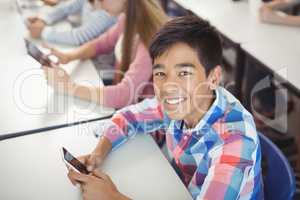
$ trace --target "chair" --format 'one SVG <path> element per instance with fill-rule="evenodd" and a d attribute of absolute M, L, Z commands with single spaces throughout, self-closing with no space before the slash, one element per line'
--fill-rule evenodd
<path fill-rule="evenodd" d="M 292 200 L 296 189 L 295 177 L 289 163 L 286 158 L 277 146 L 269 139 L 265 136 L 263 134 L 259 133 L 261 148 L 263 159 L 263 164 L 265 160 L 267 165 L 266 172 L 263 167 L 264 192 L 265 198 L 267 200 Z"/>

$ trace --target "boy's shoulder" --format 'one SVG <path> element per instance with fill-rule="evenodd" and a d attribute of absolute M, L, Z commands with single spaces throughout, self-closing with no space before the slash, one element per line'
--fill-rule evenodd
<path fill-rule="evenodd" d="M 222 99 L 223 103 L 223 108 L 224 112 L 221 118 L 218 120 L 212 125 L 219 134 L 231 134 L 229 135 L 236 134 L 243 135 L 256 141 L 257 139 L 257 133 L 255 125 L 252 114 L 241 104 L 239 100 L 235 98 L 232 94 L 225 89 L 220 87 L 219 92 L 220 98 Z"/>

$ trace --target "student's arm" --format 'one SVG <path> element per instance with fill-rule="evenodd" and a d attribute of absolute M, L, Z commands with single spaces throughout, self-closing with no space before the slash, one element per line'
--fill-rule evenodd
<path fill-rule="evenodd" d="M 79 60 L 77 59 L 84 60 L 89 59 L 96 56 L 96 54 L 97 54 L 95 45 L 92 43 L 89 42 L 75 49 L 70 52 L 61 52 L 55 49 L 51 49 L 51 54 L 52 54 L 58 57 L 60 63 L 65 64 L 66 64 L 74 60 Z"/>
<path fill-rule="evenodd" d="M 85 2 L 85 0 L 70 0 L 66 2 L 64 2 L 62 3 L 53 8 L 53 9 L 50 13 L 46 14 L 48 15 L 40 16 L 43 21 L 45 21 L 46 24 L 52 24 L 69 16 L 70 15 L 80 12 Z"/>
<path fill-rule="evenodd" d="M 194 176 L 191 182 L 194 185 L 190 186 L 194 192 L 198 190 L 200 192 L 196 199 L 198 200 L 207 199 L 237 199 L 241 191 L 250 194 L 255 191 L 255 187 L 260 187 L 260 185 L 257 185 L 256 180 L 261 181 L 257 177 L 253 177 L 254 170 L 261 170 L 259 169 L 254 169 L 256 160 L 261 158 L 257 158 L 257 151 L 259 151 L 258 142 L 250 138 L 243 134 L 235 133 L 225 133 L 220 136 L 224 138 L 224 144 L 218 148 L 214 150 L 211 155 L 212 163 L 204 180 L 203 184 L 196 185 L 193 183 L 197 183 L 197 177 L 201 177 L 201 170 L 197 171 L 197 175 Z M 249 178 L 249 177 L 253 180 L 252 184 L 246 186 L 248 190 L 242 190 L 245 189 L 245 180 Z M 252 134 L 256 134 L 255 132 Z"/>
<path fill-rule="evenodd" d="M 263 22 L 269 23 L 280 24 L 295 26 L 300 26 L 300 17 L 298 16 L 294 16 L 286 14 L 280 10 L 297 4 L 297 1 L 293 0 L 276 0 L 278 1 L 273 1 L 269 3 L 263 4 L 261 8 L 260 9 L 260 20 Z"/>
<path fill-rule="evenodd" d="M 136 101 L 139 94 L 141 94 L 145 86 L 150 83 L 150 79 L 152 74 L 152 62 L 148 51 L 146 47 L 140 42 L 138 46 L 136 55 L 133 61 L 130 65 L 128 70 L 125 74 L 124 77 L 120 83 L 116 85 L 100 87 L 90 87 L 73 83 L 71 79 L 67 75 L 63 76 L 59 76 L 59 72 L 60 68 L 56 67 L 52 68 L 44 68 L 47 73 L 53 73 L 56 77 L 47 80 L 54 87 L 60 82 L 70 86 L 62 92 L 66 92 L 70 95 L 73 96 L 102 105 L 109 107 L 117 108 L 121 108 L 125 106 L 129 105 Z M 96 49 L 97 42 L 89 42 L 76 50 L 69 54 L 69 60 L 82 59 L 90 58 L 97 54 L 95 49 Z M 46 77 L 50 77 L 49 75 Z"/>
<path fill-rule="evenodd" d="M 273 1 L 266 3 L 262 4 L 269 8 L 273 10 L 281 10 L 289 8 L 298 4 L 299 4 L 299 1 L 297 0 L 273 0 Z"/>
<path fill-rule="evenodd" d="M 151 133 L 157 130 L 165 129 L 163 122 L 163 114 L 160 106 L 155 98 L 151 99 L 147 99 L 137 104 L 126 107 L 116 113 L 109 124 L 107 124 L 107 127 L 103 133 L 103 137 L 110 141 L 111 149 L 114 150 L 129 139 L 129 138 L 133 137 L 137 134 L 142 134 Z M 101 144 L 96 147 L 99 148 Z"/>
<path fill-rule="evenodd" d="M 77 28 L 74 28 L 69 31 L 61 31 L 57 30 L 54 28 L 49 26 L 43 29 L 42 34 L 43 35 L 41 35 L 43 39 L 49 42 L 57 43 L 69 45 L 81 45 L 95 38 L 104 32 L 116 22 L 116 19 L 104 11 L 100 10 L 93 13 L 91 18 L 81 26 Z"/>
<path fill-rule="evenodd" d="M 141 42 L 137 50 L 137 54 L 133 62 L 129 67 L 129 70 L 125 73 L 124 77 L 121 82 L 116 85 L 100 87 L 89 87 L 81 85 L 74 83 L 72 89 L 68 90 L 68 94 L 85 100 L 94 102 L 98 104 L 106 106 L 106 107 L 121 108 L 131 104 L 136 101 L 138 97 L 142 92 L 146 85 L 151 84 L 150 80 L 152 73 L 152 64 L 150 56 L 145 46 Z"/>
<path fill-rule="evenodd" d="M 52 63 L 52 67 L 44 66 L 42 68 L 44 71 L 46 79 L 48 83 L 53 89 L 59 93 L 64 94 L 66 94 L 77 97 L 81 99 L 101 105 L 103 105 L 103 87 L 90 86 L 79 85 L 74 82 L 73 81 L 63 68 L 60 67 Z"/>
<path fill-rule="evenodd" d="M 74 96 L 87 101 L 92 102 L 93 102 L 99 105 L 103 105 L 103 87 L 91 87 L 80 85 L 75 84 L 77 83 L 73 83 L 72 87 L 66 91 L 69 95 Z"/>
<path fill-rule="evenodd" d="M 152 61 L 150 57 L 149 53 L 146 47 L 140 42 L 138 45 L 137 52 L 133 61 L 130 65 L 128 71 L 125 73 L 123 78 L 120 83 L 111 86 L 107 86 L 103 88 L 103 105 L 110 107 L 119 108 L 129 105 L 136 101 L 141 94 L 146 85 L 153 84 L 150 80 L 152 75 Z M 120 72 L 115 72 L 118 73 Z"/>
<path fill-rule="evenodd" d="M 104 160 L 108 154 L 112 149 L 112 145 L 110 141 L 111 140 L 109 140 L 105 137 L 101 137 L 97 145 L 93 151 L 92 154 L 95 154 L 102 158 L 102 160 Z"/>
<path fill-rule="evenodd" d="M 70 1 L 65 4 L 61 4 L 54 8 L 54 10 L 48 14 L 35 17 L 29 17 L 28 20 L 29 24 L 28 27 L 31 37 L 36 38 L 40 38 L 44 29 L 45 29 L 46 25 L 53 24 L 53 23 L 65 18 L 66 17 L 71 14 L 78 12 L 82 9 L 83 4 L 86 0 L 73 0 L 71 1 Z"/>
<path fill-rule="evenodd" d="M 109 139 L 112 144 L 112 147 L 114 147 L 122 141 L 128 139 L 129 136 L 133 136 L 138 132 L 152 132 L 156 130 L 158 125 L 161 126 L 161 123 L 157 123 L 162 119 L 162 113 L 160 108 L 155 98 L 151 100 L 148 99 L 138 104 L 130 106 L 122 110 L 115 115 L 112 121 L 111 127 L 106 130 L 104 135 Z M 103 96 L 102 92 L 102 88 L 94 87 L 78 86 L 70 80 L 70 78 L 64 70 L 52 63 L 52 67 L 43 66 L 43 68 L 48 84 L 52 86 L 56 90 L 63 93 L 72 92 L 72 94 L 78 97 L 89 101 L 102 103 L 101 100 Z M 114 131 L 117 130 L 117 137 L 113 137 Z M 114 140 L 117 138 L 117 141 Z"/>
<path fill-rule="evenodd" d="M 119 37 L 123 30 L 124 24 L 124 17 L 122 14 L 120 18 L 119 16 L 118 22 L 114 25 L 107 31 L 97 38 L 89 42 L 88 42 L 81 46 L 70 52 L 62 52 L 53 48 L 50 48 L 53 55 L 57 56 L 62 64 L 65 64 L 73 60 L 82 59 L 88 59 L 96 56 L 97 55 L 104 54 L 112 52 Z"/>
<path fill-rule="evenodd" d="M 120 85 L 115 86 L 115 89 L 108 87 L 89 87 L 81 85 L 74 83 L 66 72 L 59 66 L 54 65 L 51 67 L 44 66 L 43 68 L 49 85 L 50 85 L 59 92 L 69 94 L 80 98 L 89 101 L 94 102 L 101 105 L 109 106 L 112 104 L 106 103 L 111 101 L 115 104 L 114 108 L 118 108 L 124 101 L 129 94 L 130 93 L 124 93 L 129 89 L 124 87 L 128 85 L 131 89 L 135 89 L 135 87 L 132 87 L 132 81 L 129 77 L 128 79 L 123 78 L 125 83 L 125 79 L 129 83 L 124 86 L 120 87 Z M 51 53 L 59 58 L 59 63 L 65 64 L 73 60 L 82 59 L 88 59 L 93 57 L 98 54 L 108 52 L 112 50 L 120 35 L 123 29 L 123 24 L 118 22 L 117 24 L 113 26 L 110 30 L 105 33 L 98 38 L 85 44 L 70 52 L 66 53 L 60 52 L 55 49 L 51 49 Z M 113 92 L 119 92 L 123 87 L 123 96 L 122 96 L 121 100 L 109 99 L 112 95 Z M 147 79 L 143 78 L 144 76 L 142 71 L 141 76 L 135 72 L 136 77 L 134 79 L 138 80 L 142 77 L 144 80 L 148 81 L 151 75 L 147 75 Z M 144 67 L 140 64 L 134 66 L 140 67 Z M 150 70 L 144 69 L 145 72 Z M 108 95 L 111 94 L 110 97 L 104 95 Z M 140 54 L 144 54 L 141 51 Z M 136 67 L 130 67 L 132 69 Z M 65 87 L 61 87 L 62 84 Z M 104 96 L 106 99 L 104 102 Z M 150 65 L 148 68 L 152 66 Z M 126 101 L 128 104 L 130 103 Z M 149 61 L 149 55 L 148 58 Z"/>

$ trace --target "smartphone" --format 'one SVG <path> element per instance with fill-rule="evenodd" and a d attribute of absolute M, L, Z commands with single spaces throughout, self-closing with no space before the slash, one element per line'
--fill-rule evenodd
<path fill-rule="evenodd" d="M 80 173 L 87 174 L 89 174 L 89 172 L 84 164 L 82 163 L 77 159 L 63 147 L 62 148 L 61 153 L 62 151 L 62 156 L 63 160 L 67 166 L 71 168 Z"/>
<path fill-rule="evenodd" d="M 51 59 L 45 54 L 35 45 L 33 43 L 26 39 L 25 40 L 24 38 L 27 51 L 28 54 L 42 65 L 45 66 L 51 67 L 51 63 L 52 63 Z"/>

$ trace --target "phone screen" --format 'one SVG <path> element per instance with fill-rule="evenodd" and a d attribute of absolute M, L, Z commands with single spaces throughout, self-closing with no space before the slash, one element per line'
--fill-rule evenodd
<path fill-rule="evenodd" d="M 72 155 L 64 148 L 62 148 L 63 152 L 63 156 L 65 160 L 66 161 L 72 166 L 76 169 L 81 173 L 85 174 L 89 174 L 89 173 L 85 165 L 83 164 L 77 159 Z"/>
<path fill-rule="evenodd" d="M 48 57 L 48 56 L 43 53 L 31 42 L 25 39 L 26 49 L 27 47 L 27 53 L 42 65 L 49 66 L 50 68 L 51 64 L 51 60 Z"/>

